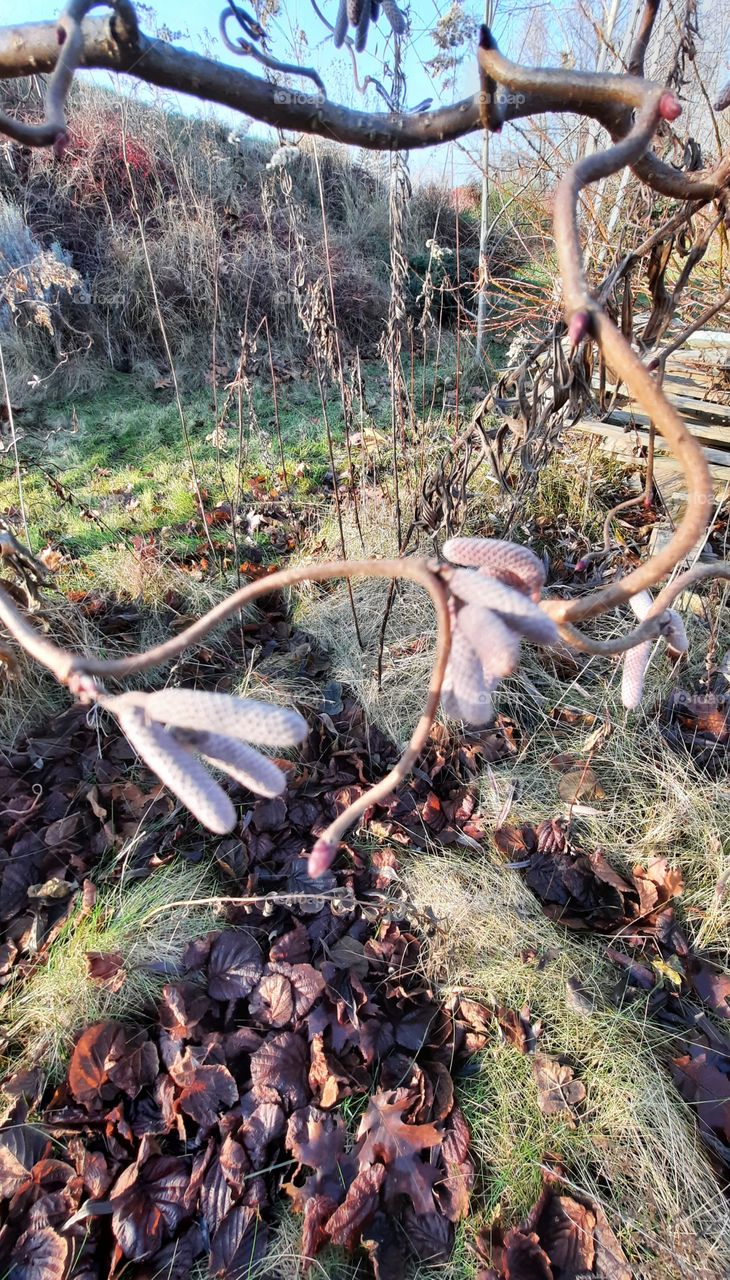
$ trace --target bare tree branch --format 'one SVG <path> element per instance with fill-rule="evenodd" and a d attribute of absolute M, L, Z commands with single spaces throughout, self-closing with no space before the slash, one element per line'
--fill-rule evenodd
<path fill-rule="evenodd" d="M 458 137 L 480 128 L 478 94 L 452 105 L 422 114 L 369 113 L 359 112 L 312 95 L 275 86 L 241 68 L 228 66 L 132 30 L 116 16 L 88 19 L 83 24 L 84 47 L 78 65 L 128 74 L 145 82 L 230 107 L 275 127 L 320 135 L 331 140 L 377 150 L 422 148 Z M 58 60 L 57 24 L 50 22 L 0 27 L 0 79 L 52 72 Z M 41 143 L 32 135 L 24 140 L 29 145 L 46 145 L 54 140 L 55 134 Z M 3 121 L 0 131 L 15 136 Z"/>
<path fill-rule="evenodd" d="M 546 112 L 574 112 L 597 119 L 616 142 L 628 133 L 649 82 L 624 76 L 522 67 L 501 56 L 490 33 L 484 28 L 481 68 L 486 80 L 481 91 L 452 105 L 419 114 L 362 113 L 312 95 L 275 86 L 239 68 L 234 68 L 142 34 L 128 0 L 118 0 L 116 12 L 109 18 L 83 21 L 83 46 L 76 65 L 87 68 L 103 68 L 230 107 L 278 128 L 317 134 L 336 141 L 375 150 L 416 149 L 459 138 L 482 127 L 485 111 L 489 128 L 497 130 L 509 121 Z M 0 28 L 0 79 L 53 71 L 60 59 L 56 23 L 39 23 Z M 724 157 L 714 171 L 679 172 L 648 151 L 632 165 L 635 173 L 652 188 L 673 198 L 709 200 L 717 196 L 730 179 L 730 155 Z M 48 126 L 42 140 L 35 126 L 20 126 L 2 116 L 0 130 L 17 137 L 16 129 L 23 128 L 27 145 L 49 145 L 59 133 Z M 91 4 L 78 0 L 71 8 L 86 11 Z"/>

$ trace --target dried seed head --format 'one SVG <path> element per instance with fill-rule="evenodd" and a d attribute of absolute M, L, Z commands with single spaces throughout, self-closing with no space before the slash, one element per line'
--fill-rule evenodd
<path fill-rule="evenodd" d="M 626 653 L 623 664 L 622 687 L 622 703 L 628 709 L 634 709 L 639 706 L 643 693 L 645 674 L 654 643 L 650 640 L 637 645 Z"/>
<path fill-rule="evenodd" d="M 149 722 L 141 705 L 128 704 L 121 709 L 112 706 L 121 699 L 109 699 L 109 707 L 116 712 L 121 728 L 142 759 L 202 824 L 218 834 L 227 834 L 235 826 L 236 814 L 229 797 L 208 773 L 198 759 L 159 724 Z"/>
<path fill-rule="evenodd" d="M 244 699 L 223 694 L 179 688 L 150 693 L 144 702 L 148 718 L 183 729 L 209 731 L 263 745 L 283 747 L 293 746 L 303 741 L 308 732 L 307 723 L 295 710 L 251 699 Z"/>
<path fill-rule="evenodd" d="M 536 831 L 538 852 L 548 854 L 561 853 L 565 851 L 567 846 L 566 823 L 561 817 L 550 820 L 545 820 L 538 825 Z"/>
<path fill-rule="evenodd" d="M 458 611 L 456 625 L 469 642 L 480 660 L 483 672 L 487 679 L 502 678 L 510 675 L 516 668 L 519 662 L 520 650 L 520 637 L 516 632 L 510 629 L 498 615 L 490 610 L 477 605 L 465 605 Z"/>
<path fill-rule="evenodd" d="M 545 570 L 542 562 L 529 547 L 497 539 L 459 537 L 450 539 L 443 546 L 443 556 L 454 564 L 481 569 L 490 576 L 529 594 L 535 599 L 539 599 L 545 580 Z"/>
<path fill-rule="evenodd" d="M 475 604 L 490 609 L 496 613 L 516 631 L 537 645 L 550 645 L 558 642 L 559 634 L 555 622 L 534 603 L 519 592 L 496 579 L 490 578 L 481 573 L 459 568 L 449 576 L 448 585 L 453 595 L 469 604 Z"/>

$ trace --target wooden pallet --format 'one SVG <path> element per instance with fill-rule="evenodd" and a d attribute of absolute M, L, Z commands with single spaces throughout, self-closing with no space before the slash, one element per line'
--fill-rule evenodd
<path fill-rule="evenodd" d="M 685 345 L 669 358 L 665 372 L 664 389 L 682 417 L 688 429 L 702 444 L 718 498 L 730 496 L 730 333 L 702 330 L 690 337 Z M 583 418 L 574 426 L 577 431 L 599 437 L 606 451 L 626 456 L 644 455 L 648 440 L 649 419 L 622 387 L 617 395 L 615 406 L 606 419 Z M 657 479 L 666 498 L 672 498 L 680 502 L 685 495 L 683 475 L 677 463 L 670 457 L 663 439 L 657 435 L 655 443 Z M 613 393 L 616 384 L 608 376 L 606 392 Z"/>

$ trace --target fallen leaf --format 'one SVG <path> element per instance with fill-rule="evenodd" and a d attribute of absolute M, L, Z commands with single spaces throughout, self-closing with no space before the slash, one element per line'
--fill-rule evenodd
<path fill-rule="evenodd" d="M 433 1124 L 409 1124 L 404 1122 L 403 1114 L 414 1102 L 409 1090 L 403 1089 L 389 1093 L 379 1090 L 371 1097 L 358 1129 L 356 1151 L 360 1165 L 374 1164 L 381 1161 L 388 1166 L 388 1189 L 391 1196 L 405 1194 L 419 1214 L 433 1213 L 434 1205 L 432 1188 L 438 1174 L 433 1165 L 427 1164 L 421 1158 L 422 1151 L 439 1147 L 442 1142 L 442 1135 Z"/>
<path fill-rule="evenodd" d="M 22 1234 L 13 1245 L 11 1265 L 7 1273 L 8 1280 L 64 1280 L 69 1250 L 68 1242 L 49 1226 L 39 1228 L 33 1227 Z"/>
<path fill-rule="evenodd" d="M 547 1116 L 560 1115 L 572 1129 L 576 1127 L 576 1108 L 585 1100 L 586 1090 L 582 1083 L 574 1078 L 573 1070 L 569 1066 L 561 1064 L 559 1060 L 546 1054 L 536 1054 L 533 1060 L 533 1073 L 538 1089 L 538 1104 L 541 1112 Z"/>
<path fill-rule="evenodd" d="M 327 1222 L 324 1229 L 333 1244 L 352 1250 L 356 1247 L 364 1228 L 368 1225 L 373 1218 L 379 1201 L 379 1193 L 386 1176 L 386 1167 L 381 1164 L 372 1164 L 359 1172 L 350 1185 L 344 1200 Z"/>
<path fill-rule="evenodd" d="M 141 1261 L 152 1256 L 162 1244 L 167 1234 L 171 1236 L 186 1215 L 185 1194 L 190 1176 L 190 1162 L 181 1158 L 155 1155 L 146 1160 L 129 1165 L 120 1175 L 113 1187 L 109 1197 L 113 1205 L 112 1228 L 116 1240 L 125 1257 L 133 1261 Z"/>
<path fill-rule="evenodd" d="M 235 1206 L 229 1210 L 211 1241 L 209 1264 L 210 1274 L 215 1277 L 247 1276 L 252 1275 L 256 1266 L 266 1254 L 268 1239 L 268 1231 L 257 1210 L 244 1206 Z"/>
<path fill-rule="evenodd" d="M 558 785 L 558 792 L 561 799 L 571 805 L 578 801 L 599 801 L 606 798 L 606 793 L 595 772 L 591 767 L 579 767 L 564 774 L 560 779 Z"/>
<path fill-rule="evenodd" d="M 261 976 L 263 969 L 263 959 L 260 948 L 249 934 L 232 930 L 226 930 L 217 936 L 212 944 L 208 968 L 208 993 L 213 999 L 224 1000 L 238 999 L 249 995 Z"/>

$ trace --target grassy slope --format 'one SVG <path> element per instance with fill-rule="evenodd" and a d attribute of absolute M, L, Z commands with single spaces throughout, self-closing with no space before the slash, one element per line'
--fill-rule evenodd
<path fill-rule="evenodd" d="M 24 492 L 32 543 L 37 547 L 49 543 L 73 559 L 81 558 L 93 579 L 97 556 L 135 536 L 160 535 L 162 547 L 184 557 L 198 546 L 201 537 L 180 527 L 199 517 L 193 482 L 193 465 L 211 508 L 235 491 L 238 479 L 237 426 L 233 410 L 226 418 L 220 450 L 211 438 L 214 422 L 211 396 L 203 392 L 185 398 L 184 411 L 191 444 L 192 464 L 185 447 L 179 414 L 171 390 L 149 392 L 127 377 L 117 376 L 100 392 L 78 398 L 73 405 L 39 410 L 22 443 Z M 292 477 L 297 463 L 304 463 L 304 474 L 296 479 L 296 496 L 302 499 L 317 493 L 328 462 L 320 425 L 321 411 L 309 384 L 302 384 L 285 398 L 280 417 L 285 453 Z M 260 429 L 247 435 L 241 469 L 244 494 L 252 475 L 281 471 L 269 396 L 260 390 L 255 403 Z M 12 467 L 7 464 L 0 490 L 0 509 L 11 510 L 18 504 L 17 482 Z M 32 464 L 35 458 L 73 496 L 70 504 L 63 501 L 43 472 Z M 333 431 L 339 436 L 339 423 L 333 399 Z M 98 519 L 88 519 L 83 509 L 90 510 Z M 283 488 L 280 476 L 273 492 Z"/>

